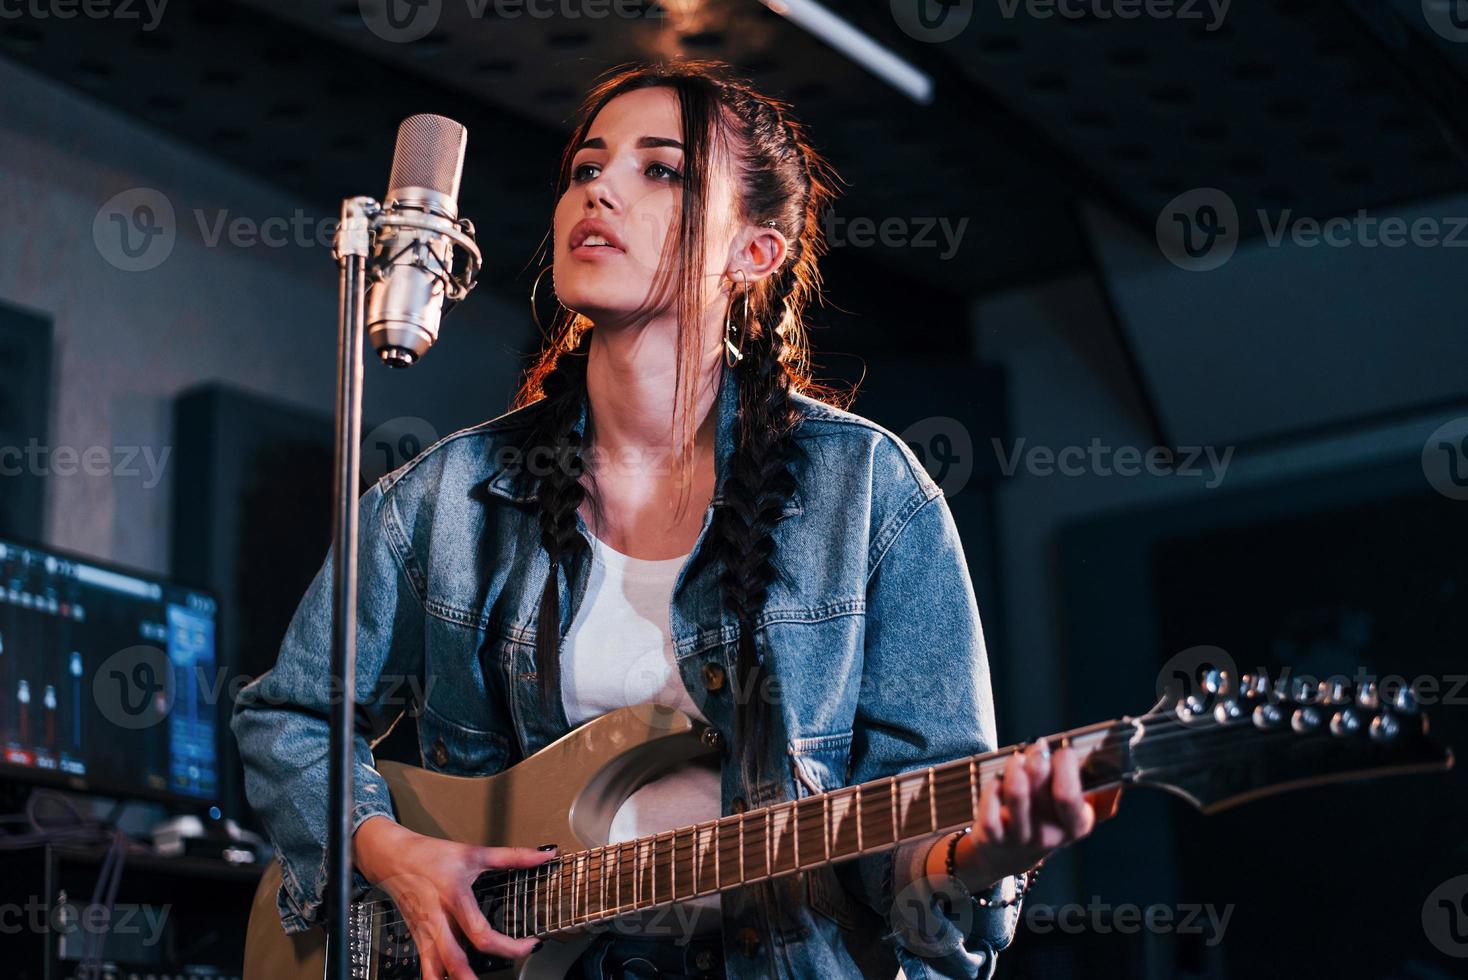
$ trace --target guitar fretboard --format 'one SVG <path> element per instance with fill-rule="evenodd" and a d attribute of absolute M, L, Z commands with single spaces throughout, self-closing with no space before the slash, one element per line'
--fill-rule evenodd
<path fill-rule="evenodd" d="M 764 807 L 628 841 L 567 853 L 541 867 L 511 873 L 501 901 L 505 933 L 517 937 L 554 933 L 670 902 L 677 902 L 891 848 L 908 841 L 965 827 L 975 822 L 983 782 L 998 775 L 1011 747 Z M 1111 722 L 1052 737 L 1052 744 L 1067 740 L 1083 751 L 1095 750 L 1116 730 Z M 1086 777 L 1087 791 L 1115 784 L 1113 769 Z"/>

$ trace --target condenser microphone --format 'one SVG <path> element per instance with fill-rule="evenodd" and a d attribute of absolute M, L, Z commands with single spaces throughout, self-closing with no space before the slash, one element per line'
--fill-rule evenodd
<path fill-rule="evenodd" d="M 410 367 L 436 342 L 447 298 L 452 306 L 467 290 L 453 280 L 452 249 L 459 237 L 452 230 L 465 230 L 472 239 L 472 225 L 458 218 L 458 197 L 467 141 L 467 129 L 449 118 L 431 114 L 409 116 L 399 127 L 388 191 L 374 227 L 367 312 L 368 336 L 381 359 L 391 367 Z"/>

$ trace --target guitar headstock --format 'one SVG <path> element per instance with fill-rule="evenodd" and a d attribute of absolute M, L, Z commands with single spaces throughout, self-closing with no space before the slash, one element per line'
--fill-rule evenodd
<path fill-rule="evenodd" d="M 1207 669 L 1196 692 L 1162 698 L 1147 716 L 1132 720 L 1140 730 L 1129 742 L 1129 784 L 1155 787 L 1181 796 L 1207 814 L 1261 797 L 1321 783 L 1452 768 L 1453 752 L 1429 738 L 1429 718 L 1407 685 L 1383 689 L 1374 682 L 1355 684 L 1340 676 L 1321 681 L 1296 677 L 1272 681 L 1263 673 L 1247 673 L 1237 678 L 1223 668 Z"/>

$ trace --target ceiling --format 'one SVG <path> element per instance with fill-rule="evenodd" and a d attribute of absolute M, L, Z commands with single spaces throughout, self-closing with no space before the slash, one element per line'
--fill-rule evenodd
<path fill-rule="evenodd" d="M 1468 125 L 1468 45 L 1434 29 L 1418 0 L 1257 0 L 1233 4 L 1216 27 L 1205 3 L 1186 4 L 1203 18 L 1121 19 L 1109 0 L 1086 0 L 1087 17 L 1032 16 L 1052 5 L 1006 0 L 949 3 L 946 20 L 913 22 L 901 0 L 831 0 L 832 8 L 936 78 L 936 100 L 920 107 L 755 0 L 532 0 L 535 16 L 518 0 L 425 0 L 393 11 L 430 19 L 388 21 L 387 0 L 216 0 L 208 3 L 173 0 L 153 31 L 122 19 L 0 20 L 0 52 L 287 188 L 333 214 L 344 195 L 383 192 L 398 120 L 428 110 L 458 118 L 471 133 L 461 211 L 476 222 L 492 287 L 523 300 L 549 220 L 556 162 L 579 97 L 603 69 L 627 59 L 683 54 L 728 60 L 769 93 L 791 100 L 846 183 L 835 218 L 900 219 L 912 235 L 930 218 L 966 223 L 955 251 L 932 245 L 839 243 L 826 261 L 835 301 L 849 307 L 838 288 L 883 293 L 862 306 L 908 316 L 919 297 L 945 321 L 967 296 L 1084 267 L 1092 261 L 1074 213 L 1078 196 L 1099 200 L 1148 235 L 1165 202 L 1192 187 L 1221 187 L 1238 202 L 1245 235 L 1257 234 L 1256 207 L 1324 217 L 1431 197 L 1468 187 L 1461 148 Z"/>

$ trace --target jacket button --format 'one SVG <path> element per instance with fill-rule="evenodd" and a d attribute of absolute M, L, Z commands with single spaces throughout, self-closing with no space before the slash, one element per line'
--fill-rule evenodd
<path fill-rule="evenodd" d="M 739 813 L 744 813 L 747 807 L 743 796 L 736 796 L 733 800 L 731 805 L 734 812 Z"/>
<path fill-rule="evenodd" d="M 725 681 L 725 672 L 723 667 L 715 662 L 707 662 L 702 668 L 704 684 L 707 690 L 714 691 L 721 689 Z"/>
<path fill-rule="evenodd" d="M 722 734 L 717 728 L 709 727 L 702 732 L 701 738 L 703 743 L 711 747 L 716 747 L 720 746 L 723 740 Z"/>
<path fill-rule="evenodd" d="M 756 930 L 750 927 L 745 927 L 736 932 L 736 940 L 745 956 L 753 956 L 760 946 L 760 939 Z"/>
<path fill-rule="evenodd" d="M 434 743 L 432 750 L 432 757 L 436 765 L 441 767 L 447 764 L 448 758 L 448 753 L 442 737 L 439 737 Z"/>

